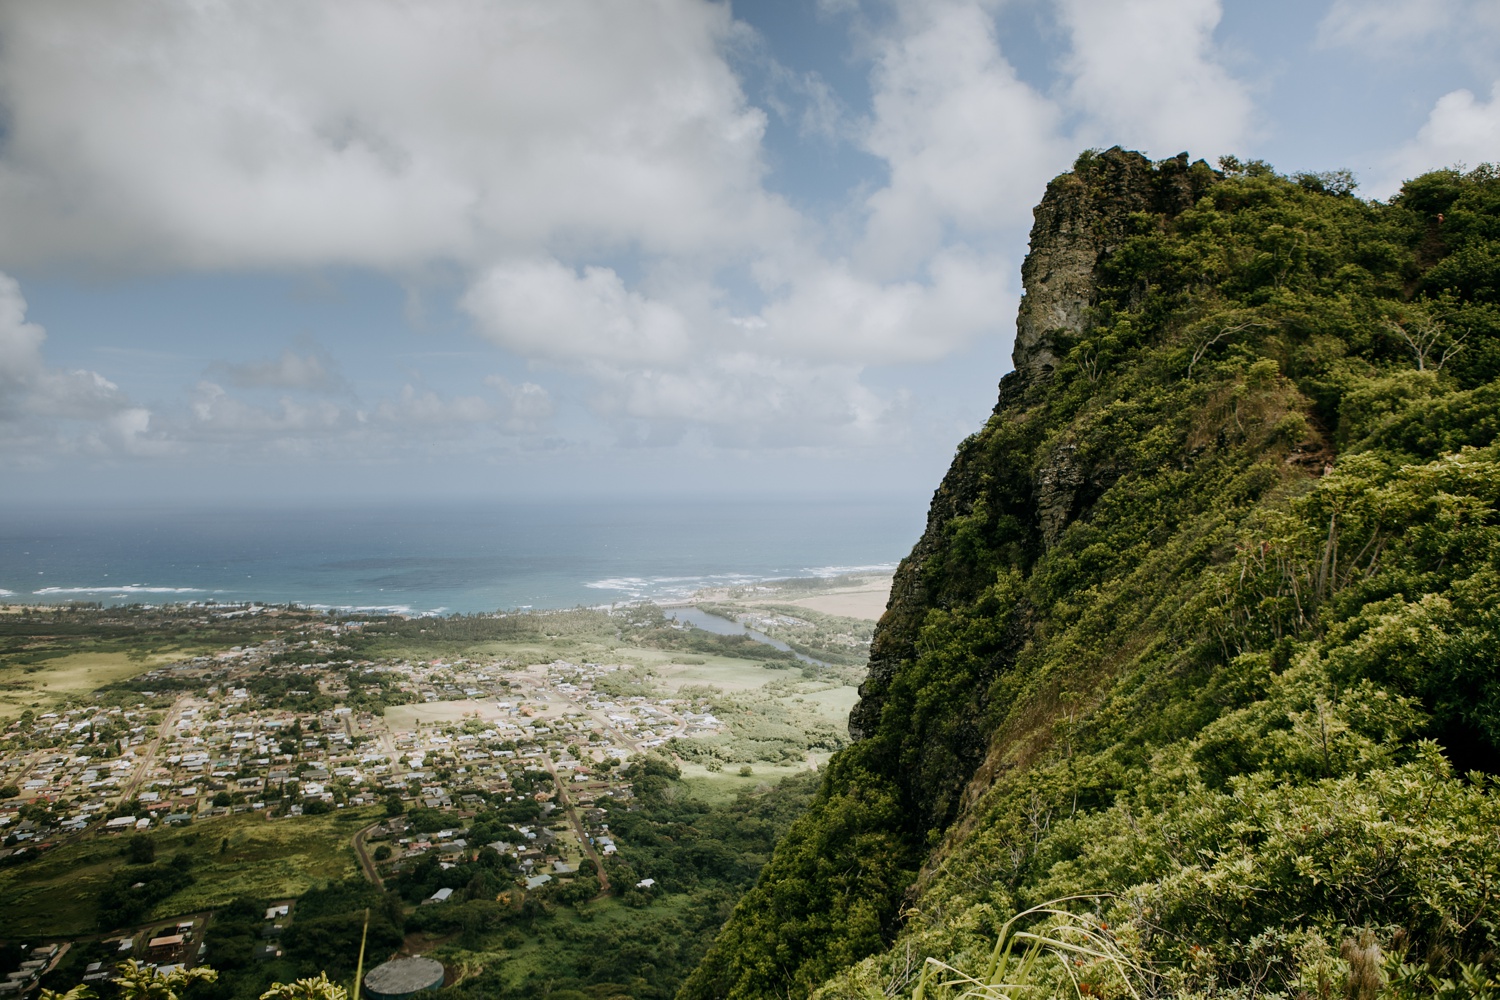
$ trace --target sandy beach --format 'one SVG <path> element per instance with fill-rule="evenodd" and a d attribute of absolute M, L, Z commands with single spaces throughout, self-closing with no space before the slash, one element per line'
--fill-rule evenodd
<path fill-rule="evenodd" d="M 803 607 L 829 615 L 877 621 L 885 611 L 893 581 L 892 576 L 860 576 L 848 586 L 827 589 L 811 596 L 795 597 L 785 596 L 776 592 L 774 583 L 749 595 L 737 588 L 718 587 L 699 590 L 689 599 L 659 603 L 663 607 L 689 607 L 704 603 L 726 603 L 752 605 L 777 604 Z"/>
<path fill-rule="evenodd" d="M 892 578 L 884 577 L 852 588 L 836 590 L 810 597 L 780 602 L 803 607 L 826 614 L 877 621 L 885 611 L 892 586 Z"/>

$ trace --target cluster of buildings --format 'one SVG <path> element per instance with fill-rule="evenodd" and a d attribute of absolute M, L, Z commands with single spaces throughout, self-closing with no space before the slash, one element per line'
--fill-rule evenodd
<path fill-rule="evenodd" d="M 558 789 L 581 809 L 579 826 L 597 796 L 616 793 L 619 762 L 674 738 L 720 734 L 725 725 L 702 705 L 680 699 L 618 694 L 618 665 L 562 662 L 521 667 L 501 660 L 384 660 L 288 662 L 289 651 L 305 659 L 357 624 L 310 624 L 298 635 L 189 660 L 143 674 L 116 704 L 66 707 L 20 718 L 0 733 L 0 863 L 22 863 L 25 855 L 72 836 L 122 834 L 228 814 L 261 810 L 271 819 L 381 802 L 395 795 L 408 805 L 458 812 L 529 796 L 554 806 Z M 508 852 L 540 871 L 564 858 L 528 855 L 533 846 L 515 844 Z M 434 848 L 396 844 L 396 855 Z"/>
<path fill-rule="evenodd" d="M 56 944 L 48 944 L 31 948 L 17 969 L 6 973 L 4 979 L 0 981 L 0 998 L 22 996 L 35 988 L 44 974 L 48 971 L 61 959 L 64 947 Z"/>

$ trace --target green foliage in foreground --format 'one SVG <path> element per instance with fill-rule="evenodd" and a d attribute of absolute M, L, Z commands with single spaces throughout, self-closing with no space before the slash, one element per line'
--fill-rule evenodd
<path fill-rule="evenodd" d="M 1500 765 L 1500 267 L 1500 178 L 1492 168 L 1419 177 L 1389 204 L 1363 202 L 1319 178 L 1284 179 L 1261 165 L 1226 162 L 1223 174 L 1170 162 L 1153 176 L 1199 186 L 1196 202 L 1181 212 L 1115 217 L 1122 234 L 1099 270 L 1100 296 L 1084 335 L 1059 345 L 1062 362 L 1049 376 L 1007 376 L 995 417 L 960 448 L 923 541 L 897 574 L 895 600 L 874 641 L 873 669 L 857 716 L 866 737 L 836 757 L 813 809 L 793 827 L 680 999 L 890 995 L 979 996 L 1493 996 L 1500 948 L 1500 810 L 1490 776 Z M 1083 927 L 1112 950 L 1038 950 L 1022 988 L 991 986 L 983 975 L 1005 933 L 1055 940 L 1068 927 Z M 1087 155 L 1050 189 L 1108 205 L 1124 154 Z M 1060 898 L 1067 916 L 1038 911 L 1001 934 L 1011 916 Z"/>
<path fill-rule="evenodd" d="M 633 808 L 622 805 L 609 808 L 609 828 L 620 837 L 620 856 L 605 861 L 607 874 L 619 901 L 569 901 L 565 882 L 528 895 L 525 905 L 500 907 L 487 898 L 420 908 L 413 918 L 436 929 L 445 922 L 461 948 L 442 958 L 484 969 L 434 1000 L 517 1000 L 544 995 L 566 998 L 670 998 L 702 957 L 738 896 L 753 883 L 775 844 L 805 807 L 818 779 L 812 772 L 742 793 L 724 806 L 709 807 L 684 795 L 673 766 L 661 759 L 646 757 L 631 765 L 639 801 Z M 637 890 L 635 884 L 646 877 L 656 880 L 653 889 Z"/>
<path fill-rule="evenodd" d="M 742 792 L 725 805 L 709 806 L 688 796 L 674 766 L 661 757 L 644 757 L 631 764 L 638 797 L 632 804 L 607 804 L 609 825 L 619 840 L 620 854 L 605 861 L 612 894 L 602 895 L 590 861 L 573 878 L 558 878 L 537 890 L 522 892 L 514 872 L 495 851 L 479 850 L 476 859 L 442 867 L 435 854 L 428 855 L 381 888 L 355 877 L 328 883 L 299 896 L 281 941 L 283 957 L 269 961 L 257 957 L 268 899 L 240 898 L 218 910 L 207 931 L 208 960 L 223 974 L 214 995 L 241 1000 L 259 997 L 274 983 L 328 974 L 337 982 L 351 981 L 368 910 L 367 970 L 408 943 L 443 961 L 459 980 L 432 1000 L 516 1000 L 543 995 L 668 1000 L 699 961 L 739 895 L 754 881 L 778 840 L 805 808 L 819 780 L 813 771 Z M 449 902 L 414 906 L 443 886 L 455 890 Z M 652 878 L 656 886 L 642 891 L 635 883 Z M 476 829 L 494 821 L 476 818 Z"/>

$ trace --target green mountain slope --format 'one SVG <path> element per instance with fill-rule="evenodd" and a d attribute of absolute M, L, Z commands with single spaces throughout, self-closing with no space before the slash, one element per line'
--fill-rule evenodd
<path fill-rule="evenodd" d="M 793 827 L 679 999 L 868 996 L 959 994 L 943 977 L 1025 976 L 1035 989 L 1006 995 L 1376 995 L 1477 994 L 1500 945 L 1500 811 L 1487 774 L 1500 770 L 1500 383 L 1500 175 L 1491 169 L 1424 175 L 1386 205 L 1356 199 L 1341 176 L 1280 177 L 1264 164 L 1161 162 L 1117 149 L 1085 155 L 1050 187 L 1036 212 L 1012 372 L 987 425 L 963 444 L 933 500 L 926 533 L 900 568 L 851 726 L 858 741 L 834 759 L 813 809 Z M 1003 923 L 1029 906 L 1082 896 L 1012 925 L 1051 939 L 1028 968 L 1000 970 L 992 955 Z"/>

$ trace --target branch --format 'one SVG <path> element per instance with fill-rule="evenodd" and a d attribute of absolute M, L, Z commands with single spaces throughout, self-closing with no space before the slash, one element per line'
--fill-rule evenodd
<path fill-rule="evenodd" d="M 1257 320 L 1250 320 L 1239 324 L 1221 329 L 1217 334 L 1200 345 L 1195 351 L 1188 367 L 1186 377 L 1190 379 L 1192 375 L 1193 369 L 1211 347 L 1227 337 L 1253 327 L 1265 327 L 1270 325 Z"/>

